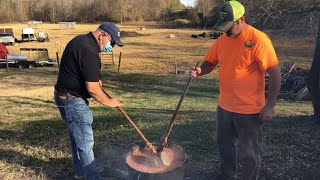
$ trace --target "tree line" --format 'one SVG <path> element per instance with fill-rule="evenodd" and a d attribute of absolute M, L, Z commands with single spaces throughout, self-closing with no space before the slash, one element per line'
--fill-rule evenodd
<path fill-rule="evenodd" d="M 217 14 L 219 7 L 226 0 L 196 0 L 196 4 L 194 8 L 186 7 L 179 0 L 85 0 L 0 0 L 0 23 L 17 22 L 25 22 L 29 20 L 43 21 L 52 23 L 69 21 L 90 23 L 94 22 L 109 21 L 124 23 L 134 21 L 158 21 L 166 24 L 178 19 L 182 19 L 186 20 L 184 25 L 212 27 L 217 20 Z M 246 8 L 246 18 L 249 23 L 259 28 L 278 29 L 298 28 L 305 27 L 306 29 L 316 31 L 319 20 L 319 16 L 320 0 L 262 0 L 257 1 L 249 0 L 239 0 Z"/>
<path fill-rule="evenodd" d="M 183 7 L 179 0 L 116 0 L 118 1 L 110 0 L 0 0 L 0 5 L 1 9 L 0 14 L 1 16 L 0 21 L 1 23 L 12 22 L 24 22 L 29 20 L 33 20 L 51 22 L 71 21 L 82 22 L 112 21 L 116 22 L 120 22 L 144 20 L 146 21 L 153 20 L 160 20 L 169 11 L 174 11 Z"/>

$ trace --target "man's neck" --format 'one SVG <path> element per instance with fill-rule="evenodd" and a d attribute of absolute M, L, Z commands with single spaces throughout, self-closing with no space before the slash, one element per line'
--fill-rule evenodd
<path fill-rule="evenodd" d="M 100 35 L 99 31 L 96 31 L 92 32 L 92 33 L 99 44 L 99 35 Z"/>
<path fill-rule="evenodd" d="M 244 22 L 244 23 L 241 28 L 241 31 L 236 35 L 239 35 L 243 33 L 249 26 L 248 24 Z"/>

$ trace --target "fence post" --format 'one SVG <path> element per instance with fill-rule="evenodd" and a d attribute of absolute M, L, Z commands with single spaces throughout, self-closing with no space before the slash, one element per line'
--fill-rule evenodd
<path fill-rule="evenodd" d="M 178 74 L 178 64 L 176 58 L 174 56 L 175 68 L 175 74 Z"/>
<path fill-rule="evenodd" d="M 58 70 L 60 66 L 59 58 L 59 55 L 57 51 L 56 53 L 56 57 L 58 66 Z"/>
<path fill-rule="evenodd" d="M 121 62 L 122 56 L 122 52 L 120 52 L 119 58 L 118 71 L 119 73 Z"/>
<path fill-rule="evenodd" d="M 114 62 L 114 52 L 112 50 L 112 64 L 116 64 Z M 120 53 L 121 53 L 121 52 L 120 51 Z"/>
<path fill-rule="evenodd" d="M 8 60 L 6 55 L 5 57 L 6 61 L 7 71 L 9 74 L 9 65 Z"/>

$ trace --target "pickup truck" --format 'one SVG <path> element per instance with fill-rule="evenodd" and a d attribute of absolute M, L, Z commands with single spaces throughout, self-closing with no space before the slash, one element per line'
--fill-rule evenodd
<path fill-rule="evenodd" d="M 15 41 L 15 40 L 12 34 L 10 33 L 0 33 L 0 43 L 8 45 L 14 45 Z"/>
<path fill-rule="evenodd" d="M 11 28 L 0 28 L 0 43 L 8 45 L 14 45 L 15 41 L 15 39 L 13 33 L 13 29 Z"/>

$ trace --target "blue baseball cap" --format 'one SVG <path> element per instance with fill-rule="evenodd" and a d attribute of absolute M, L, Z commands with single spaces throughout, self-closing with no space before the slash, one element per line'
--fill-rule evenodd
<path fill-rule="evenodd" d="M 100 29 L 111 35 L 112 38 L 118 46 L 124 46 L 124 45 L 120 39 L 120 31 L 119 29 L 114 23 L 110 22 L 106 22 L 102 23 L 99 27 L 99 29 Z"/>

